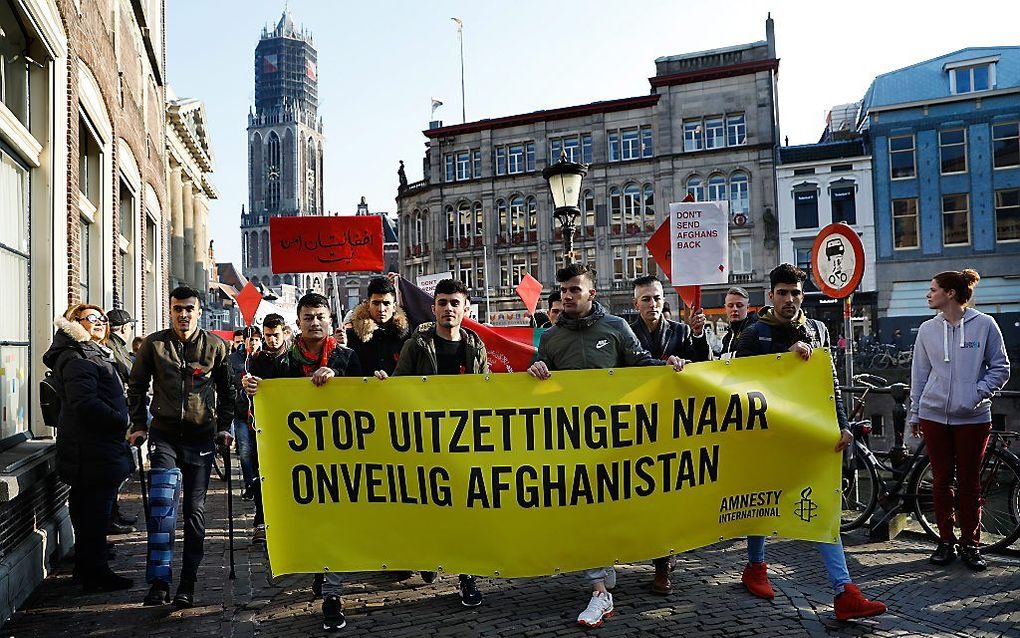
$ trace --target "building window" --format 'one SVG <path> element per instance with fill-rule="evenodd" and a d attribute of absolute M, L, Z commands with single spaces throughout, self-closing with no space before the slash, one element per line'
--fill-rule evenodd
<path fill-rule="evenodd" d="M 624 246 L 613 246 L 612 250 L 613 258 L 613 280 L 619 282 L 625 281 L 626 276 L 625 264 L 624 257 Z"/>
<path fill-rule="evenodd" d="M 122 307 L 134 316 L 136 312 L 136 295 L 140 284 L 136 280 L 136 264 L 135 260 L 136 238 L 136 231 L 134 222 L 137 206 L 137 196 L 125 182 L 121 180 L 120 185 L 119 210 L 120 297 Z"/>
<path fill-rule="evenodd" d="M 855 185 L 848 185 L 831 188 L 830 193 L 830 197 L 832 213 L 832 223 L 844 222 L 852 225 L 856 223 Z"/>
<path fill-rule="evenodd" d="M 0 270 L 3 274 L 4 290 L 3 304 L 0 308 L 0 395 L 3 407 L 0 417 L 0 441 L 26 430 L 28 422 L 28 389 L 33 385 L 25 375 L 30 368 L 29 298 L 30 282 L 29 170 L 0 148 Z"/>
<path fill-rule="evenodd" d="M 969 223 L 968 194 L 942 195 L 943 246 L 947 246 L 968 244 L 970 240 L 969 233 Z"/>
<path fill-rule="evenodd" d="M 722 175 L 718 174 L 714 174 L 709 177 L 708 184 L 708 201 L 727 201 L 727 185 L 726 178 Z"/>
<path fill-rule="evenodd" d="M 273 212 L 278 211 L 280 207 L 281 187 L 281 163 L 280 140 L 274 131 L 269 136 L 267 142 L 267 184 L 266 207 L 268 211 Z"/>
<path fill-rule="evenodd" d="M 622 147 L 622 160 L 628 160 L 640 158 L 639 130 L 635 128 L 625 129 L 621 131 Z"/>
<path fill-rule="evenodd" d="M 446 240 L 453 240 L 456 238 L 457 216 L 452 206 L 447 206 L 445 210 L 446 214 Z"/>
<path fill-rule="evenodd" d="M 741 213 L 739 214 L 749 215 L 749 178 L 747 174 L 742 172 L 736 172 L 731 176 L 729 181 L 730 191 L 730 211 L 731 215 Z"/>
<path fill-rule="evenodd" d="M 811 259 L 811 248 L 795 248 L 795 256 L 796 266 L 807 274 L 808 278 L 804 283 L 804 290 L 808 292 L 813 292 L 817 291 L 817 287 L 815 286 L 811 277 L 812 264 Z"/>
<path fill-rule="evenodd" d="M 560 160 L 561 154 L 565 153 L 567 161 L 578 163 L 592 163 L 592 137 L 590 133 L 581 133 L 583 134 L 550 138 L 550 150 L 548 163 L 553 164 Z"/>
<path fill-rule="evenodd" d="M 640 128 L 641 142 L 641 156 L 644 158 L 648 158 L 653 156 L 653 141 L 652 128 L 649 126 L 644 126 Z"/>
<path fill-rule="evenodd" d="M 534 142 L 528 142 L 525 146 L 525 170 L 528 172 L 532 172 L 536 170 L 536 150 Z"/>
<path fill-rule="evenodd" d="M 727 146 L 741 146 L 746 144 L 746 122 L 744 113 L 731 114 L 726 116 L 727 134 Z"/>
<path fill-rule="evenodd" d="M 521 233 L 525 230 L 527 222 L 525 208 L 525 201 L 523 197 L 517 196 L 512 199 L 510 203 L 510 221 L 511 225 L 510 230 L 511 234 Z"/>
<path fill-rule="evenodd" d="M 704 130 L 705 134 L 704 139 L 706 149 L 723 148 L 726 144 L 724 120 L 722 116 L 706 118 L 704 125 Z"/>
<path fill-rule="evenodd" d="M 458 207 L 458 226 L 459 238 L 464 239 L 469 238 L 472 234 L 472 224 L 473 214 L 471 209 L 469 203 L 465 201 L 460 203 Z"/>
<path fill-rule="evenodd" d="M 1020 189 L 1009 189 L 995 191 L 996 240 L 1002 242 L 1020 240 Z"/>
<path fill-rule="evenodd" d="M 457 153 L 456 158 L 456 180 L 468 180 L 471 176 L 471 153 L 468 151 L 462 151 Z"/>
<path fill-rule="evenodd" d="M 498 223 L 498 230 L 497 234 L 501 235 L 509 232 L 509 222 L 507 205 L 505 200 L 499 199 L 496 203 L 496 207 Z"/>
<path fill-rule="evenodd" d="M 535 142 L 526 142 L 496 147 L 496 175 L 518 174 L 535 171 Z"/>
<path fill-rule="evenodd" d="M 610 190 L 609 194 L 610 212 L 610 222 L 613 228 L 622 228 L 623 217 L 622 198 L 620 188 L 613 186 Z"/>
<path fill-rule="evenodd" d="M 794 190 L 793 194 L 795 205 L 795 229 L 816 228 L 819 226 L 818 213 L 818 196 L 817 189 L 813 187 L 809 189 Z"/>
<path fill-rule="evenodd" d="M 596 207 L 594 193 L 590 190 L 586 190 L 583 194 L 581 199 L 582 205 L 582 212 L 581 219 L 583 232 L 587 233 L 589 229 L 594 229 L 596 224 Z"/>
<path fill-rule="evenodd" d="M 455 181 L 455 165 L 454 156 L 451 154 L 446 154 L 444 157 L 445 168 L 444 177 L 444 181 L 449 182 Z"/>
<path fill-rule="evenodd" d="M 472 151 L 473 177 L 478 178 L 482 177 L 482 171 L 481 152 L 478 148 Z"/>
<path fill-rule="evenodd" d="M 516 174 L 524 172 L 524 145 L 513 145 L 508 148 L 508 174 Z"/>
<path fill-rule="evenodd" d="M 13 114 L 18 121 L 26 128 L 30 128 L 29 116 L 31 95 L 33 87 L 30 78 L 29 65 L 24 61 L 33 39 L 25 30 L 15 8 L 19 3 L 3 2 L 0 6 L 0 41 L 0 100 Z"/>
<path fill-rule="evenodd" d="M 102 177 L 102 151 L 96 135 L 85 119 L 80 117 L 79 122 L 79 190 L 94 209 L 100 209 Z"/>
<path fill-rule="evenodd" d="M 527 227 L 527 231 L 537 231 L 538 219 L 537 202 L 534 197 L 529 196 L 526 201 Z"/>
<path fill-rule="evenodd" d="M 951 89 L 952 94 L 963 94 L 988 90 L 994 87 L 994 64 L 990 63 L 958 68 L 949 69 Z"/>
<path fill-rule="evenodd" d="M 637 184 L 631 183 L 624 186 L 623 194 L 624 222 L 629 226 L 639 224 L 641 220 L 641 190 Z"/>
<path fill-rule="evenodd" d="M 609 145 L 609 161 L 632 160 L 644 157 L 652 157 L 653 153 L 652 142 L 652 130 L 650 126 L 636 127 L 609 131 L 608 135 Z"/>
<path fill-rule="evenodd" d="M 699 176 L 692 176 L 687 179 L 686 188 L 687 194 L 693 197 L 696 202 L 705 201 L 705 193 L 703 181 Z"/>
<path fill-rule="evenodd" d="M 1020 122 L 1012 122 L 1010 123 L 994 124 L 992 128 L 994 168 L 1002 168 L 1020 166 Z"/>
<path fill-rule="evenodd" d="M 964 129 L 939 131 L 939 137 L 941 168 L 941 174 L 965 173 L 967 169 L 966 152 L 966 133 Z"/>
<path fill-rule="evenodd" d="M 474 233 L 476 237 L 482 237 L 484 234 L 484 214 L 481 202 L 475 202 L 473 206 L 474 216 Z"/>
<path fill-rule="evenodd" d="M 918 209 L 918 201 L 915 197 L 905 199 L 896 199 L 892 200 L 894 243 L 894 249 L 906 249 L 917 248 L 919 244 Z"/>
<path fill-rule="evenodd" d="M 507 171 L 507 160 L 506 147 L 497 147 L 495 151 L 495 157 L 496 175 L 505 175 Z"/>
<path fill-rule="evenodd" d="M 643 188 L 643 221 L 652 222 L 655 220 L 654 200 L 654 187 L 650 184 L 645 184 Z"/>
<path fill-rule="evenodd" d="M 684 120 L 684 151 L 687 152 L 702 150 L 703 147 L 702 124 L 700 119 L 696 120 Z"/>
<path fill-rule="evenodd" d="M 895 136 L 889 138 L 889 146 L 891 179 L 902 179 L 914 177 L 916 172 L 915 166 L 914 143 L 914 139 L 913 135 L 908 135 L 904 136 Z"/>
<path fill-rule="evenodd" d="M 620 134 L 616 131 L 612 131 L 607 134 L 608 156 L 608 161 L 612 162 L 621 160 L 620 139 Z"/>
<path fill-rule="evenodd" d="M 752 242 L 751 237 L 743 236 L 745 237 L 733 237 L 730 241 L 730 272 L 733 274 L 747 274 L 752 272 L 751 249 Z"/>

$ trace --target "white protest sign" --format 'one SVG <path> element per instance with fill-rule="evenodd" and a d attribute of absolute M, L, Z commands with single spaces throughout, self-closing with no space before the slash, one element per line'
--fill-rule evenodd
<path fill-rule="evenodd" d="M 728 202 L 722 201 L 707 202 L 670 203 L 671 284 L 676 286 L 715 284 L 727 284 L 729 275 L 728 242 L 728 227 L 729 223 Z"/>
<path fill-rule="evenodd" d="M 430 297 L 434 297 L 436 284 L 444 279 L 453 279 L 453 273 L 448 271 L 431 275 L 424 275 L 416 277 L 416 284 L 418 288 L 427 293 Z"/>

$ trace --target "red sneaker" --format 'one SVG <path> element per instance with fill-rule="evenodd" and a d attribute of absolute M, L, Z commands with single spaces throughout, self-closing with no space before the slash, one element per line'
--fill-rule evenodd
<path fill-rule="evenodd" d="M 880 602 L 866 599 L 857 586 L 847 583 L 843 593 L 834 598 L 834 605 L 836 617 L 839 621 L 844 621 L 859 618 L 866 618 L 875 616 L 885 613 L 887 609 L 886 605 Z"/>
<path fill-rule="evenodd" d="M 749 592 L 753 595 L 760 598 L 771 600 L 775 598 L 775 592 L 769 581 L 767 574 L 767 564 L 763 562 L 761 563 L 749 563 L 745 568 L 741 580 Z"/>

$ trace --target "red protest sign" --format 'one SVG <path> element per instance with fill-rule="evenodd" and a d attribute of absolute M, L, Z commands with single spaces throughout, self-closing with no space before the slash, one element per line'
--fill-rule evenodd
<path fill-rule="evenodd" d="M 543 288 L 542 284 L 529 273 L 526 272 L 520 283 L 516 286 L 516 291 L 518 295 L 522 300 L 529 312 L 533 316 L 536 310 L 537 304 L 541 296 Z"/>
<path fill-rule="evenodd" d="M 251 326 L 259 306 L 263 299 L 262 295 L 250 280 L 237 296 L 236 301 L 243 318 L 246 326 Z"/>
<path fill-rule="evenodd" d="M 274 217 L 270 219 L 271 266 L 273 273 L 382 271 L 384 267 L 382 218 L 375 215 L 364 216 L 304 217 Z"/>

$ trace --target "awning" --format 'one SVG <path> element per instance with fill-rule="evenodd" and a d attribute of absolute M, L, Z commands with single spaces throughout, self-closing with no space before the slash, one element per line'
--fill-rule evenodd
<path fill-rule="evenodd" d="M 970 306 L 986 313 L 1020 312 L 1020 279 L 1001 277 L 982 278 L 975 290 Z M 906 317 L 928 315 L 934 314 L 927 306 L 926 296 L 931 280 L 920 281 L 894 282 L 889 306 L 884 316 L 889 317 Z"/>

